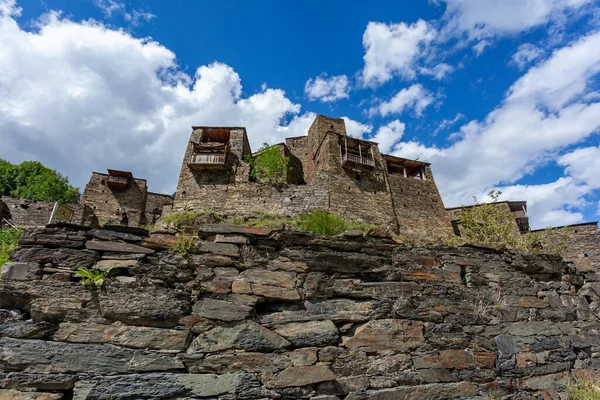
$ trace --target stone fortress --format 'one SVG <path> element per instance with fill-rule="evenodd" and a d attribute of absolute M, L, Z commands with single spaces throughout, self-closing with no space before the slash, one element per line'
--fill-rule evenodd
<path fill-rule="evenodd" d="M 74 212 L 72 223 L 47 224 L 53 203 L 6 198 L 0 200 L 0 218 L 25 227 L 16 248 L 0 272 L 0 400 L 239 400 L 290 399 L 322 400 L 565 399 L 564 386 L 574 378 L 600 372 L 600 267 L 596 251 L 600 239 L 597 223 L 576 224 L 560 239 L 570 244 L 566 262 L 558 256 L 521 254 L 506 248 L 472 244 L 460 246 L 408 246 L 389 237 L 348 231 L 329 239 L 305 232 L 216 224 L 198 225 L 195 251 L 186 254 L 177 249 L 180 239 L 172 229 L 148 231 L 139 227 L 158 222 L 164 214 L 213 210 L 234 215 L 266 212 L 292 216 L 315 209 L 323 209 L 413 235 L 431 235 L 460 227 L 454 223 L 464 208 L 444 209 L 428 164 L 380 154 L 376 144 L 347 137 L 342 120 L 318 116 L 306 137 L 292 138 L 277 146 L 292 162 L 284 184 L 275 187 L 250 181 L 246 156 L 251 153 L 244 128 L 195 127 L 185 153 L 176 196 L 148 193 L 146 181 L 124 171 L 94 172 L 80 204 L 70 206 Z M 516 232 L 530 232 L 526 202 L 496 202 L 513 213 Z M 98 285 L 83 285 L 75 272 L 82 267 L 102 271 L 117 267 L 117 274 Z"/>
<path fill-rule="evenodd" d="M 258 156 L 251 150 L 246 129 L 242 127 L 220 127 L 194 126 L 184 154 L 176 192 L 173 196 L 149 192 L 146 180 L 135 177 L 131 172 L 108 169 L 108 173 L 94 172 L 84 191 L 80 204 L 70 206 L 75 212 L 72 222 L 92 226 L 112 224 L 136 227 L 156 224 L 164 214 L 214 212 L 235 216 L 250 216 L 263 213 L 294 217 L 315 210 L 326 210 L 352 220 L 375 225 L 406 238 L 433 242 L 452 233 L 459 234 L 457 222 L 464 207 L 445 208 L 433 176 L 430 163 L 382 154 L 377 143 L 347 136 L 344 119 L 317 115 L 305 136 L 288 138 L 277 145 L 282 155 L 289 158 L 289 170 L 277 186 L 251 181 L 248 157 Z M 48 223 L 54 203 L 1 197 L 0 202 L 0 226 L 5 219 L 17 225 L 32 226 Z M 565 240 L 568 247 L 566 258 L 570 260 L 581 259 L 586 263 L 600 266 L 600 233 L 596 222 L 577 224 Z M 497 204 L 515 214 L 515 233 L 530 232 L 526 201 L 504 201 Z"/>

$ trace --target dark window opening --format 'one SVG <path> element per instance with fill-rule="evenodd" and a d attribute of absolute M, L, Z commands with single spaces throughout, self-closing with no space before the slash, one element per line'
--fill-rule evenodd
<path fill-rule="evenodd" d="M 456 236 L 461 236 L 460 231 L 459 224 L 460 226 L 460 221 L 458 220 L 455 220 L 451 221 L 453 231 Z"/>
<path fill-rule="evenodd" d="M 360 175 L 358 174 L 355 175 L 355 180 L 360 181 L 361 179 Z"/>

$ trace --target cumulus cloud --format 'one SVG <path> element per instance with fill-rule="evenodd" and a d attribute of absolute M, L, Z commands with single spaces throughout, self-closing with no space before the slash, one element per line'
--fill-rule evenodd
<path fill-rule="evenodd" d="M 13 1 L 0 0 L 0 41 L 3 45 L 0 58 L 0 157 L 15 162 L 36 159 L 70 177 L 73 183 L 81 187 L 87 183 L 92 171 L 104 171 L 108 168 L 130 170 L 137 176 L 147 178 L 152 190 L 172 193 L 175 187 L 185 147 L 193 125 L 247 126 L 252 148 L 257 149 L 263 142 L 276 143 L 288 136 L 305 135 L 315 114 L 309 113 L 300 114 L 300 106 L 289 99 L 283 90 L 264 86 L 258 93 L 244 94 L 240 76 L 230 66 L 217 62 L 199 67 L 192 76 L 180 70 L 173 52 L 155 41 L 137 38 L 122 30 L 114 30 L 94 21 L 74 22 L 52 12 L 39 20 L 34 31 L 25 31 L 13 17 L 19 13 Z M 360 130 L 362 125 L 349 119 L 348 126 Z"/>
<path fill-rule="evenodd" d="M 436 100 L 432 93 L 427 90 L 420 84 L 415 84 L 407 88 L 401 90 L 388 101 L 382 103 L 376 107 L 370 108 L 370 115 L 378 114 L 385 116 L 392 114 L 401 114 L 406 109 L 414 109 L 415 115 L 420 116 L 426 107 Z"/>
<path fill-rule="evenodd" d="M 594 2 L 594 0 L 504 0 L 500 1 L 494 0 L 441 0 L 447 5 L 443 18 L 445 25 L 442 31 L 442 35 L 448 37 L 464 36 L 469 40 L 476 41 L 501 35 L 510 35 L 552 22 L 559 22 L 564 20 L 564 16 L 575 12 Z"/>
<path fill-rule="evenodd" d="M 596 189 L 600 189 L 600 147 L 595 147 L 590 147 L 580 148 L 559 157 L 557 161 L 560 165 L 564 166 L 567 174 L 584 182 L 591 187 Z"/>
<path fill-rule="evenodd" d="M 422 58 L 431 41 L 436 37 L 437 31 L 428 23 L 420 19 L 411 25 L 403 22 L 395 24 L 388 24 L 377 22 L 369 22 L 363 36 L 363 45 L 365 50 L 364 61 L 364 67 L 362 71 L 362 79 L 365 86 L 373 87 L 388 81 L 397 75 L 405 79 L 413 79 L 416 75 L 417 61 Z"/>
<path fill-rule="evenodd" d="M 344 116 L 342 119 L 344 119 L 347 133 L 347 135 L 352 137 L 359 138 L 363 138 L 365 134 L 367 134 L 372 131 L 373 127 L 372 125 L 366 124 L 356 121 Z"/>
<path fill-rule="evenodd" d="M 421 157 L 432 162 L 436 177 L 447 205 L 454 206 L 469 204 L 472 194 L 480 195 L 494 188 L 515 194 L 518 187 L 521 199 L 532 201 L 532 195 L 545 188 L 544 198 L 551 198 L 547 191 L 557 194 L 554 202 L 545 201 L 546 206 L 537 206 L 530 209 L 543 226 L 548 221 L 569 223 L 579 219 L 580 213 L 572 211 L 570 207 L 581 207 L 595 180 L 590 179 L 573 160 L 576 155 L 566 156 L 559 161 L 566 167 L 567 177 L 546 185 L 514 186 L 514 183 L 548 162 L 567 147 L 578 144 L 600 130 L 600 102 L 592 102 L 583 99 L 595 88 L 594 82 L 600 69 L 600 53 L 594 50 L 600 48 L 600 33 L 592 33 L 554 52 L 549 58 L 530 69 L 510 87 L 503 102 L 482 121 L 471 121 L 463 126 L 454 136 L 457 140 L 447 148 L 430 147 L 418 142 L 402 142 L 394 148 L 394 153 L 409 157 Z M 571 175 L 578 174 L 579 179 L 574 179 Z"/>
<path fill-rule="evenodd" d="M 349 96 L 350 88 L 347 75 L 343 75 L 328 77 L 326 73 L 313 79 L 308 79 L 305 85 L 305 93 L 310 100 L 313 101 L 319 100 L 322 102 L 331 102 L 350 97 Z"/>
<path fill-rule="evenodd" d="M 406 128 L 405 124 L 398 120 L 394 120 L 379 128 L 373 137 L 368 139 L 378 143 L 380 152 L 384 154 L 391 152 L 395 145 L 402 137 L 404 133 Z"/>

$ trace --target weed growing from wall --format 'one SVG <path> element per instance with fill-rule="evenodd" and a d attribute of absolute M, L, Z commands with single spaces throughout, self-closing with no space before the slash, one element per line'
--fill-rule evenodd
<path fill-rule="evenodd" d="M 573 400 L 596 400 L 600 399 L 600 378 L 596 377 L 596 378 L 590 376 L 576 379 L 574 383 L 567 385 L 566 390 L 567 395 Z"/>
<path fill-rule="evenodd" d="M 22 231 L 20 228 L 11 228 L 9 227 L 0 229 L 0 268 L 9 261 L 11 253 L 17 248 L 18 244 Z"/>
<path fill-rule="evenodd" d="M 195 253 L 198 246 L 196 238 L 192 236 L 184 234 L 177 238 L 177 240 L 174 246 L 170 250 L 171 252 L 180 254 L 184 257 Z"/>
<path fill-rule="evenodd" d="M 81 283 L 85 286 L 94 284 L 97 288 L 101 288 L 105 282 L 107 278 L 117 275 L 119 272 L 119 268 L 110 268 L 106 270 L 80 268 L 74 272 L 81 277 Z"/>

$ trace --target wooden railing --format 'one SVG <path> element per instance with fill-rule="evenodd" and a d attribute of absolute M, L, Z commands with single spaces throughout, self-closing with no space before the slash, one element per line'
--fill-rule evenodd
<path fill-rule="evenodd" d="M 126 185 L 128 184 L 128 178 L 124 177 L 116 176 L 109 176 L 108 179 L 109 184 Z"/>
<path fill-rule="evenodd" d="M 196 153 L 191 156 L 190 160 L 190 164 L 225 164 L 225 153 Z"/>
<path fill-rule="evenodd" d="M 347 153 L 342 156 L 342 162 L 346 162 L 349 161 L 355 163 L 373 167 L 375 166 L 375 164 L 373 160 L 368 158 L 348 153 Z"/>

